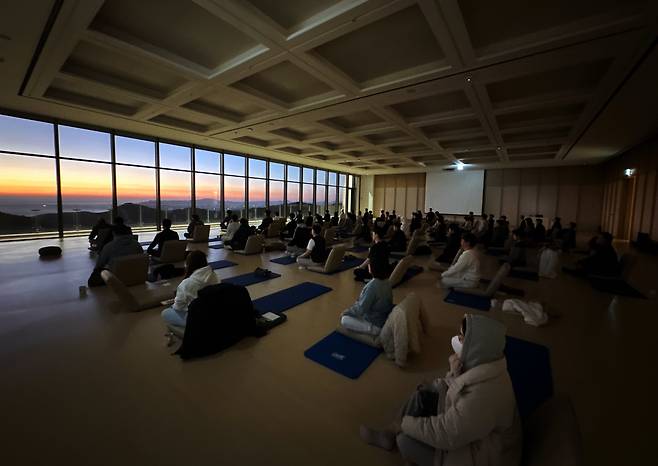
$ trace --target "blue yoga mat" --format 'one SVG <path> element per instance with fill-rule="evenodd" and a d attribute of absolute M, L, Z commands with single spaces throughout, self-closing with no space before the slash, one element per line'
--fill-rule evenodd
<path fill-rule="evenodd" d="M 229 283 L 235 285 L 243 286 L 247 286 L 263 282 L 272 279 L 277 278 L 281 276 L 280 274 L 273 273 L 267 277 L 263 276 L 257 275 L 253 272 L 224 279 L 222 279 L 222 283 Z"/>
<path fill-rule="evenodd" d="M 210 265 L 213 270 L 215 270 L 229 267 L 237 265 L 238 264 L 227 260 L 218 260 L 220 261 L 209 262 L 208 265 Z"/>
<path fill-rule="evenodd" d="M 363 263 L 364 259 L 360 258 L 354 258 L 352 259 L 344 259 L 342 263 L 337 267 L 337 269 L 330 273 L 329 274 L 333 274 L 341 272 L 355 267 Z M 319 273 L 323 273 L 325 272 L 321 272 Z"/>
<path fill-rule="evenodd" d="M 369 248 L 365 246 L 354 246 L 346 251 L 358 253 L 365 252 L 369 250 Z"/>
<path fill-rule="evenodd" d="M 209 245 L 208 247 L 212 249 L 224 249 L 224 244 L 219 244 L 215 245 Z"/>
<path fill-rule="evenodd" d="M 491 299 L 487 297 L 472 295 L 451 290 L 449 294 L 445 297 L 444 301 L 448 303 L 455 304 L 483 311 L 488 311 L 491 306 Z"/>
<path fill-rule="evenodd" d="M 553 395 L 553 384 L 549 349 L 545 346 L 508 336 L 505 351 L 508 369 L 515 394 L 519 411 L 523 418 Z"/>
<path fill-rule="evenodd" d="M 337 332 L 333 332 L 311 347 L 304 352 L 305 357 L 338 373 L 352 379 L 357 379 L 371 364 L 381 352 L 381 350 L 357 341 Z"/>
<path fill-rule="evenodd" d="M 284 256 L 269 260 L 271 262 L 283 265 L 289 265 L 295 263 L 296 263 L 296 258 L 291 256 Z"/>
<path fill-rule="evenodd" d="M 419 266 L 411 266 L 405 273 L 401 280 L 395 287 L 399 286 L 417 275 L 423 272 L 423 267 Z"/>
<path fill-rule="evenodd" d="M 306 302 L 332 290 L 331 288 L 319 284 L 308 282 L 304 282 L 294 286 L 257 299 L 253 301 L 254 308 L 261 315 L 267 312 L 280 313 Z"/>

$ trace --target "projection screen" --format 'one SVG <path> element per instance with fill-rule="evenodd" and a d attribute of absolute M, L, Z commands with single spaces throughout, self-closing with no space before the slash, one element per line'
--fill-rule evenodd
<path fill-rule="evenodd" d="M 471 210 L 475 214 L 482 214 L 484 187 L 484 170 L 465 170 L 461 171 L 445 171 L 427 172 L 426 179 L 425 212 L 431 207 L 436 212 L 444 214 L 468 214 Z"/>

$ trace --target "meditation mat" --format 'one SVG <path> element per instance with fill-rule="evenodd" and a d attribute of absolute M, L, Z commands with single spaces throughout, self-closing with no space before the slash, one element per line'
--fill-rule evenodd
<path fill-rule="evenodd" d="M 472 308 L 483 311 L 489 311 L 491 307 L 491 299 L 488 297 L 466 294 L 453 290 L 451 290 L 445 298 L 444 302 Z"/>
<path fill-rule="evenodd" d="M 509 274 L 509 277 L 523 279 L 533 281 L 539 281 L 539 277 L 537 272 L 535 271 L 524 270 L 520 270 L 512 268 Z"/>
<path fill-rule="evenodd" d="M 356 258 L 345 258 L 337 268 L 337 269 L 329 273 L 330 275 L 350 269 L 351 269 L 363 263 L 364 259 L 355 257 Z M 323 272 L 317 272 L 320 273 L 325 273 Z"/>
<path fill-rule="evenodd" d="M 237 265 L 238 264 L 227 260 L 218 260 L 220 261 L 209 262 L 208 265 L 214 270 L 222 269 L 225 268 Z"/>
<path fill-rule="evenodd" d="M 352 379 L 357 379 L 371 364 L 378 356 L 381 352 L 381 350 L 352 339 L 338 332 L 334 331 L 304 352 L 305 357 L 340 374 Z"/>
<path fill-rule="evenodd" d="M 224 244 L 222 243 L 223 244 L 209 245 L 208 247 L 211 249 L 224 249 Z"/>
<path fill-rule="evenodd" d="M 498 291 L 511 295 L 522 297 L 526 295 L 524 290 L 511 287 L 501 284 L 498 289 Z M 490 279 L 486 279 L 482 278 L 481 280 L 480 278 L 480 283 L 484 284 L 488 284 L 492 281 Z"/>
<path fill-rule="evenodd" d="M 524 417 L 529 414 L 536 408 L 553 395 L 553 384 L 549 349 L 545 346 L 508 336 L 507 335 L 505 352 L 507 363 L 507 367 L 512 383 L 520 415 Z"/>
<path fill-rule="evenodd" d="M 365 246 L 354 246 L 346 251 L 358 253 L 365 252 L 369 250 L 369 248 Z"/>
<path fill-rule="evenodd" d="M 272 273 L 266 276 L 262 275 L 258 275 L 254 272 L 244 274 L 224 279 L 221 279 L 222 283 L 229 283 L 235 285 L 244 286 L 248 286 L 270 280 L 281 276 L 280 274 Z"/>
<path fill-rule="evenodd" d="M 304 282 L 294 286 L 254 300 L 253 304 L 258 314 L 264 314 L 270 312 L 278 314 L 319 296 L 332 290 L 331 288 L 318 284 L 310 282 Z"/>
<path fill-rule="evenodd" d="M 147 246 L 148 247 L 151 243 L 151 241 L 145 241 L 143 242 L 139 242 L 140 246 L 145 247 L 143 246 Z"/>
<path fill-rule="evenodd" d="M 620 296 L 644 299 L 647 299 L 646 296 L 637 290 L 625 281 L 621 279 L 590 278 L 590 283 L 593 288 L 599 291 Z"/>
<path fill-rule="evenodd" d="M 209 243 L 214 243 L 223 241 L 221 239 L 221 238 L 216 237 L 216 238 L 209 239 L 208 242 Z"/>
<path fill-rule="evenodd" d="M 415 265 L 408 268 L 401 280 L 398 284 L 394 286 L 394 288 L 404 283 L 419 274 L 423 272 L 423 267 Z"/>
<path fill-rule="evenodd" d="M 284 256 L 273 259 L 269 261 L 275 263 L 282 265 L 288 265 L 296 263 L 296 258 L 292 256 Z"/>

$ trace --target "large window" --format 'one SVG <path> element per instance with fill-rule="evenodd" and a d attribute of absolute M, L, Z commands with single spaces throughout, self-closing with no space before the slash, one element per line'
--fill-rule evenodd
<path fill-rule="evenodd" d="M 128 225 L 142 227 L 156 225 L 156 183 L 155 170 L 152 168 L 147 168 L 117 165 L 116 170 L 117 198 L 118 213 Z"/>
<path fill-rule="evenodd" d="M 36 233 L 58 231 L 57 212 L 55 164 L 54 158 L 35 157 L 0 154 L 0 220 L 0 235 L 19 233 Z"/>
<path fill-rule="evenodd" d="M 160 170 L 160 177 L 161 219 L 169 218 L 173 224 L 180 227 L 189 223 L 191 215 L 191 173 L 187 172 L 170 170 Z"/>
<path fill-rule="evenodd" d="M 219 176 L 202 173 L 197 173 L 195 176 L 196 212 L 204 222 L 210 224 L 220 222 L 222 218 L 221 207 L 221 185 Z"/>
<path fill-rule="evenodd" d="M 351 175 L 244 156 L 179 144 L 115 134 L 106 130 L 98 130 L 0 115 L 0 239 L 15 235 L 37 235 L 42 236 L 86 234 L 101 217 L 111 222 L 117 214 L 132 228 L 154 229 L 165 218 L 169 218 L 179 228 L 186 226 L 193 213 L 198 214 L 206 223 L 215 224 L 223 217 L 221 209 L 230 210 L 255 222 L 262 218 L 267 207 L 277 217 L 301 210 L 305 215 L 351 208 L 359 180 Z"/>
<path fill-rule="evenodd" d="M 106 221 L 111 222 L 112 204 L 112 184 L 111 165 L 98 163 L 64 160 L 60 161 L 63 220 L 63 227 L 65 232 L 74 232 L 82 230 L 90 230 L 102 216 Z"/>
<path fill-rule="evenodd" d="M 240 177 L 226 176 L 224 178 L 224 197 L 225 209 L 230 210 L 240 218 L 246 217 L 245 204 L 245 179 Z"/>

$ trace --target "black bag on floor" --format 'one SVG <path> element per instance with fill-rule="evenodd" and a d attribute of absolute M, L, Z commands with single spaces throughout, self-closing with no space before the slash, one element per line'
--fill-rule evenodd
<path fill-rule="evenodd" d="M 217 353 L 233 345 L 248 336 L 264 336 L 268 331 L 257 324 L 258 315 L 254 309 L 249 293 L 245 287 L 224 283 L 215 285 L 208 286 L 198 291 L 198 297 L 189 304 L 187 319 L 182 345 L 176 353 L 183 359 L 188 359 L 205 356 Z"/>

